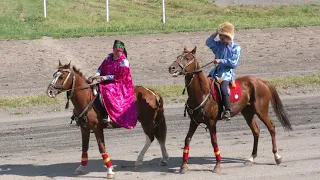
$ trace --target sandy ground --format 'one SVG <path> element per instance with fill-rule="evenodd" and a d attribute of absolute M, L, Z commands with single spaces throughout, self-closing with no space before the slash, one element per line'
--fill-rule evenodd
<path fill-rule="evenodd" d="M 51 39 L 46 38 L 41 40 L 23 41 L 0 41 L 0 60 L 2 64 L 0 67 L 0 96 L 14 96 L 36 94 L 40 94 L 44 93 L 60 60 L 64 63 L 71 63 L 82 70 L 87 77 L 94 74 L 106 55 L 111 52 L 112 44 L 115 39 L 120 39 L 124 41 L 127 46 L 133 79 L 136 85 L 146 85 L 144 86 L 178 83 L 183 84 L 183 78 L 172 78 L 168 72 L 168 67 L 182 51 L 184 46 L 191 48 L 197 45 L 197 57 L 204 64 L 213 60 L 212 52 L 205 45 L 205 41 L 212 34 L 207 32 L 201 33 L 186 33 L 133 36 L 109 37 L 98 37 L 71 39 Z M 318 42 L 320 41 L 320 27 L 301 27 L 301 28 L 240 30 L 236 34 L 235 41 L 241 45 L 242 49 L 242 54 L 239 66 L 236 70 L 237 76 L 250 74 L 260 77 L 277 77 L 289 75 L 303 75 L 316 73 L 320 68 L 320 63 L 317 63 L 320 58 L 320 54 Z M 205 70 L 209 72 L 209 68 Z"/>
<path fill-rule="evenodd" d="M 188 129 L 189 119 L 183 117 L 183 106 L 179 104 L 167 106 L 165 110 L 168 128 L 167 147 L 170 158 L 167 167 L 159 167 L 158 164 L 161 156 L 160 149 L 157 143 L 152 144 L 144 159 L 144 164 L 138 168 L 134 168 L 133 164 L 143 146 L 145 139 L 140 124 L 132 130 L 120 129 L 105 130 L 105 134 L 108 152 L 115 167 L 116 179 L 162 180 L 189 179 L 207 179 L 211 178 L 228 180 L 239 179 L 281 179 L 285 180 L 300 179 L 318 179 L 320 172 L 320 132 L 319 111 L 320 105 L 318 101 L 320 96 L 288 97 L 282 98 L 294 129 L 292 132 L 285 132 L 271 112 L 272 119 L 277 128 L 277 143 L 280 154 L 283 158 L 283 163 L 279 165 L 275 163 L 271 149 L 271 138 L 264 125 L 258 120 L 261 131 L 258 153 L 255 164 L 247 166 L 242 163 L 251 155 L 253 140 L 250 130 L 241 116 L 237 116 L 229 122 L 218 122 L 218 140 L 222 157 L 222 170 L 220 174 L 214 174 L 210 171 L 213 169 L 215 160 L 208 133 L 203 128 L 199 127 L 191 143 L 189 167 L 187 174 L 182 175 L 178 173 L 182 157 L 182 149 L 185 135 Z M 0 176 L 0 180 L 15 179 L 93 179 L 101 179 L 106 177 L 106 172 L 93 135 L 91 137 L 89 152 L 88 174 L 80 176 L 72 175 L 79 164 L 81 153 L 81 137 L 79 129 L 73 125 L 69 125 L 69 117 L 52 118 L 43 116 L 35 120 L 21 120 L 0 123 Z"/>
<path fill-rule="evenodd" d="M 134 168 L 133 164 L 144 143 L 145 138 L 139 125 L 133 130 L 118 129 L 105 131 L 108 152 L 114 163 L 117 179 L 207 179 L 211 178 L 220 179 L 287 179 L 316 179 L 320 174 L 320 144 L 319 99 L 318 88 L 314 88 L 287 94 L 292 96 L 281 96 L 292 122 L 294 128 L 294 132 L 285 132 L 279 125 L 278 121 L 273 118 L 277 128 L 277 139 L 279 151 L 283 158 L 283 164 L 276 166 L 272 155 L 270 137 L 264 125 L 260 123 L 262 130 L 257 160 L 253 166 L 244 166 L 243 162 L 251 153 L 253 139 L 251 133 L 244 120 L 241 116 L 237 116 L 230 122 L 220 122 L 218 126 L 218 135 L 221 152 L 223 157 L 222 172 L 216 175 L 211 172 L 214 166 L 214 159 L 208 133 L 200 127 L 192 140 L 190 155 L 190 171 L 184 175 L 177 174 L 181 161 L 183 142 L 188 128 L 189 120 L 183 117 L 183 104 L 170 105 L 166 104 L 165 109 L 168 127 L 167 149 L 171 158 L 167 167 L 159 167 L 160 149 L 156 143 L 151 146 L 145 157 L 145 164 L 139 168 Z M 114 39 L 120 39 L 124 41 L 128 49 L 132 72 L 135 84 L 148 86 L 178 83 L 184 83 L 182 78 L 172 78 L 169 74 L 167 68 L 181 52 L 185 44 L 190 48 L 198 46 L 197 56 L 203 64 L 212 60 L 212 54 L 204 44 L 206 39 L 211 34 L 207 32 L 198 33 L 183 33 L 160 35 L 128 36 L 114 37 L 97 37 L 73 39 L 56 39 L 44 38 L 40 40 L 24 41 L 0 41 L 0 60 L 2 64 L 0 68 L 0 96 L 14 96 L 38 94 L 43 94 L 52 77 L 59 60 L 65 63 L 71 61 L 74 66 L 81 68 L 87 76 L 94 74 L 98 66 L 111 48 Z M 88 174 L 81 176 L 74 176 L 73 172 L 79 163 L 81 152 L 80 130 L 73 125 L 69 125 L 71 111 L 49 112 L 44 108 L 26 108 L 30 115 L 18 116 L 10 115 L 12 110 L 0 109 L 0 179 L 42 179 L 101 179 L 107 177 L 93 135 L 90 144 Z M 241 30 L 237 32 L 235 40 L 240 44 L 243 50 L 240 65 L 236 70 L 237 76 L 249 74 L 261 77 L 280 77 L 288 75 L 308 75 L 320 72 L 320 54 L 318 42 L 320 41 L 320 27 L 301 27 L 301 28 Z"/>

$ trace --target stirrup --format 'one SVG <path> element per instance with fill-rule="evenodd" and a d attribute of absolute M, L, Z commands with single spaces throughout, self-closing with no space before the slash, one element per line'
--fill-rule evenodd
<path fill-rule="evenodd" d="M 223 114 L 222 118 L 223 120 L 230 121 L 231 119 L 231 112 L 229 111 L 225 111 Z M 226 115 L 227 114 L 229 115 Z"/>

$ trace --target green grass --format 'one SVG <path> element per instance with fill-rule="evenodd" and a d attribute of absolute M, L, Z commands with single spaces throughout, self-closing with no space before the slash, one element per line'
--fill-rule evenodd
<path fill-rule="evenodd" d="M 288 89 L 295 89 L 312 87 L 316 86 L 320 86 L 320 74 L 313 74 L 315 75 L 299 76 L 287 76 L 280 78 L 269 78 L 263 79 L 268 81 L 272 84 L 276 86 L 277 90 Z M 175 85 L 158 86 L 152 87 L 152 88 L 160 92 L 165 101 L 165 103 L 174 103 L 185 102 L 187 98 L 187 95 L 182 95 L 182 91 L 185 85 L 181 84 L 177 84 Z"/>
<path fill-rule="evenodd" d="M 277 78 L 265 79 L 269 81 L 279 89 L 299 88 L 319 85 L 320 85 L 320 74 L 313 74 L 315 75 L 301 76 L 288 76 L 281 78 Z"/>
<path fill-rule="evenodd" d="M 152 89 L 154 89 L 158 91 L 164 99 L 165 103 L 176 103 L 183 102 L 186 100 L 187 96 L 187 92 L 185 92 L 185 95 L 182 95 L 182 90 L 183 92 L 184 85 L 180 84 L 176 84 L 174 85 L 156 86 L 152 87 Z"/>
<path fill-rule="evenodd" d="M 63 95 L 60 95 L 56 98 L 50 98 L 44 94 L 36 96 L 14 97 L 10 97 L 0 98 L 0 108 L 14 108 L 36 106 L 57 105 L 61 104 L 61 108 L 57 110 L 62 110 L 66 99 L 63 99 Z M 270 81 L 274 85 L 275 85 L 278 90 L 284 89 L 297 88 L 302 88 L 306 87 L 306 88 L 320 85 L 320 74 L 313 74 L 315 75 L 301 76 L 288 76 L 280 78 L 270 78 L 264 80 Z M 177 84 L 173 85 L 155 86 L 150 88 L 157 90 L 161 95 L 163 97 L 166 104 L 170 103 L 174 103 L 185 102 L 187 98 L 187 92 L 182 96 L 182 91 L 185 85 L 182 84 Z M 16 114 L 21 114 L 18 110 Z"/>
<path fill-rule="evenodd" d="M 235 24 L 237 29 L 250 28 L 285 27 L 308 26 L 320 25 L 320 5 L 300 5 L 278 6 L 241 6 L 217 7 L 205 0 L 166 0 L 166 24 L 161 23 L 161 0 L 110 0 L 110 22 L 106 23 L 105 10 L 105 0 L 47 0 L 47 18 L 43 18 L 43 6 L 42 1 L 36 0 L 1 0 L 0 5 L 0 39 L 37 39 L 47 35 L 55 38 L 110 35 L 166 33 L 175 32 L 210 31 L 214 31 L 219 24 L 225 21 L 229 21 Z"/>
<path fill-rule="evenodd" d="M 13 97 L 4 97 L 0 98 L 0 108 L 15 108 L 22 107 L 41 106 L 52 105 L 59 104 L 60 100 L 59 98 L 49 98 L 47 95 L 43 94 L 42 95 L 32 96 Z"/>

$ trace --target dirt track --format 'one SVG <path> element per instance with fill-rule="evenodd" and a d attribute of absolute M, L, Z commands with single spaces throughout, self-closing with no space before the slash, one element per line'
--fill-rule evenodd
<path fill-rule="evenodd" d="M 168 133 L 167 144 L 168 152 L 171 157 L 168 167 L 158 167 L 160 148 L 156 145 L 151 146 L 145 157 L 146 163 L 140 168 L 136 169 L 132 166 L 145 140 L 140 126 L 130 131 L 123 129 L 105 131 L 108 151 L 116 167 L 116 179 L 206 179 L 210 178 L 221 179 L 270 179 L 271 175 L 274 179 L 317 179 L 320 173 L 320 148 L 319 95 L 315 96 L 298 96 L 281 97 L 291 117 L 294 131 L 289 133 L 283 131 L 279 126 L 278 121 L 273 118 L 277 128 L 277 136 L 279 152 L 283 157 L 283 163 L 279 166 L 275 165 L 271 148 L 270 137 L 264 126 L 260 123 L 262 130 L 258 153 L 257 164 L 250 166 L 243 166 L 244 159 L 250 156 L 253 139 L 251 133 L 242 117 L 237 117 L 229 123 L 221 122 L 218 126 L 218 132 L 219 144 L 223 158 L 223 168 L 221 174 L 212 174 L 214 158 L 208 134 L 200 127 L 193 139 L 191 146 L 190 172 L 184 176 L 177 173 L 181 160 L 183 142 L 188 126 L 188 119 L 182 117 L 183 110 L 181 105 L 166 105 L 166 111 L 168 126 Z M 168 65 L 172 63 L 182 50 L 183 46 L 198 47 L 197 57 L 203 60 L 202 64 L 212 60 L 211 52 L 204 46 L 204 42 L 211 33 L 178 33 L 180 34 L 110 37 L 102 37 L 71 39 L 46 39 L 30 41 L 0 41 L 0 59 L 3 64 L 0 68 L 0 96 L 43 94 L 50 80 L 59 59 L 64 63 L 71 61 L 88 75 L 94 74 L 103 57 L 109 52 L 114 39 L 120 39 L 126 42 L 129 54 L 134 81 L 136 85 L 158 85 L 172 83 L 183 83 L 182 78 L 172 78 L 167 71 Z M 9 111 L 1 110 L 0 131 L 0 179 L 100 179 L 106 176 L 94 137 L 91 137 L 89 156 L 89 174 L 79 177 L 73 176 L 73 172 L 78 165 L 81 153 L 80 129 L 68 125 L 71 113 L 65 112 L 50 114 L 40 109 L 27 109 L 31 112 L 36 112 L 31 116 L 14 116 L 8 115 Z M 243 30 L 236 33 L 236 40 L 242 47 L 242 56 L 240 65 L 236 71 L 237 75 L 251 74 L 260 77 L 275 77 L 287 75 L 308 74 L 318 73 L 320 66 L 320 54 L 318 42 L 320 41 L 320 27 L 303 27 L 299 28 L 255 30 Z M 311 93 L 317 93 L 315 89 L 311 89 Z"/>
<path fill-rule="evenodd" d="M 168 72 L 168 67 L 182 51 L 185 45 L 190 48 L 197 46 L 197 58 L 202 60 L 202 65 L 214 59 L 209 49 L 205 45 L 205 40 L 212 34 L 207 32 L 202 33 L 187 33 L 135 36 L 107 37 L 80 38 L 78 39 L 50 39 L 46 38 L 41 40 L 25 41 L 0 41 L 0 60 L 3 64 L 0 67 L 1 76 L 0 81 L 0 96 L 28 95 L 33 94 L 43 94 L 51 80 L 59 59 L 64 63 L 71 63 L 85 72 L 86 76 L 93 75 L 105 56 L 110 52 L 114 40 L 119 39 L 123 40 L 127 46 L 133 79 L 136 85 L 146 85 L 144 86 L 178 83 L 183 84 L 183 78 L 171 78 Z M 241 45 L 242 49 L 242 54 L 239 67 L 235 70 L 237 75 L 244 75 L 251 74 L 260 77 L 276 77 L 288 75 L 300 75 L 311 74 L 319 72 L 320 66 L 318 62 L 320 58 L 320 54 L 318 42 L 320 41 L 320 27 L 303 27 L 299 28 L 253 30 L 241 30 L 236 33 L 235 41 Z"/>
<path fill-rule="evenodd" d="M 207 179 L 211 178 L 228 180 L 235 179 L 279 179 L 287 180 L 296 179 L 318 179 L 320 172 L 320 130 L 319 113 L 320 105 L 317 100 L 320 96 L 291 98 L 282 98 L 290 117 L 294 132 L 285 132 L 272 114 L 273 120 L 277 128 L 277 143 L 280 154 L 283 158 L 283 163 L 276 166 L 271 149 L 271 138 L 264 125 L 259 121 L 261 132 L 258 154 L 255 165 L 249 166 L 243 165 L 244 160 L 250 156 L 253 140 L 250 130 L 241 116 L 237 116 L 230 122 L 218 122 L 218 140 L 223 158 L 222 163 L 222 172 L 216 175 L 209 171 L 213 169 L 215 160 L 208 133 L 207 134 L 203 128 L 199 127 L 191 143 L 189 172 L 182 176 L 178 172 L 181 161 L 183 142 L 188 128 L 189 120 L 183 117 L 183 109 L 181 105 L 167 106 L 166 113 L 168 128 L 167 146 L 170 157 L 168 167 L 158 167 L 161 154 L 159 146 L 155 142 L 146 153 L 144 164 L 139 168 L 132 167 L 145 141 L 140 123 L 134 130 L 117 129 L 105 131 L 106 140 L 108 153 L 116 166 L 116 179 L 160 179 L 164 180 L 181 179 Z M 80 130 L 73 125 L 69 126 L 69 118 L 46 118 L 38 120 L 7 122 L 0 123 L 0 155 L 1 159 L 0 168 L 0 179 L 56 179 L 99 179 L 107 176 L 93 135 L 91 137 L 89 152 L 88 174 L 78 177 L 73 175 L 75 168 L 79 165 L 81 145 L 81 139 Z"/>

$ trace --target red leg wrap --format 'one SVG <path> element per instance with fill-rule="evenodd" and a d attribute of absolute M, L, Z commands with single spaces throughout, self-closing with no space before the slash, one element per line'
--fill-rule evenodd
<path fill-rule="evenodd" d="M 107 153 L 106 153 L 102 155 L 102 157 L 104 161 L 104 162 L 107 167 L 108 168 L 112 167 L 112 164 L 110 158 L 109 158 Z"/>
<path fill-rule="evenodd" d="M 88 154 L 86 153 L 82 153 L 81 162 L 81 163 L 82 166 L 86 166 L 88 161 Z"/>
<path fill-rule="evenodd" d="M 222 159 L 220 154 L 219 147 L 218 146 L 214 148 L 214 152 L 216 157 L 216 161 L 221 161 L 221 159 Z"/>
<path fill-rule="evenodd" d="M 183 155 L 183 161 L 186 161 L 184 162 L 188 161 L 189 157 L 189 146 L 185 146 L 184 148 Z"/>

